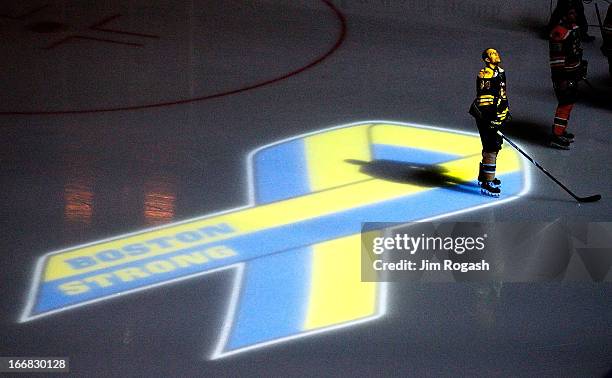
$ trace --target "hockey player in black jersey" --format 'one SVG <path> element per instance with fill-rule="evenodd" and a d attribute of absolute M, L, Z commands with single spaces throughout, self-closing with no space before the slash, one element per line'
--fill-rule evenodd
<path fill-rule="evenodd" d="M 501 181 L 495 177 L 497 156 L 503 141 L 502 137 L 497 134 L 498 129 L 510 118 L 506 87 L 505 71 L 500 67 L 501 59 L 499 54 L 494 48 L 489 48 L 483 51 L 482 56 L 485 66 L 478 74 L 477 81 L 477 95 L 470 108 L 469 113 L 475 118 L 482 144 L 482 160 L 480 164 L 478 177 L 481 193 L 495 197 L 499 197 L 501 190 Z"/>

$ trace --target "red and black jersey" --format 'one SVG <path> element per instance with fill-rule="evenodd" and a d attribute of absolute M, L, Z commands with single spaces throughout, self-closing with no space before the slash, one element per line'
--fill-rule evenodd
<path fill-rule="evenodd" d="M 582 49 L 580 40 L 579 29 L 577 25 L 568 25 L 559 24 L 551 32 L 549 41 L 550 53 L 550 65 L 553 78 L 566 78 L 568 79 L 577 77 L 582 60 Z"/>

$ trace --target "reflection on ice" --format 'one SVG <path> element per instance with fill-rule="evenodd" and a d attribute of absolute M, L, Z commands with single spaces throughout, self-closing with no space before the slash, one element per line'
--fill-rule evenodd
<path fill-rule="evenodd" d="M 92 191 L 92 179 L 80 177 L 67 182 L 64 187 L 64 218 L 69 223 L 90 224 L 93 212 L 93 201 L 94 195 Z"/>
<path fill-rule="evenodd" d="M 154 226 L 166 223 L 171 221 L 174 219 L 176 203 L 176 188 L 174 184 L 168 181 L 156 180 L 146 181 L 144 185 L 144 215 L 146 224 Z"/>

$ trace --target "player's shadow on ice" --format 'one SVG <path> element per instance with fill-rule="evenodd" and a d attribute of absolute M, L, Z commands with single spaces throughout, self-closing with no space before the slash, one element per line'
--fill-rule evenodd
<path fill-rule="evenodd" d="M 548 146 L 552 131 L 551 129 L 551 125 L 545 124 L 539 124 L 534 122 L 518 119 L 514 119 L 502 128 L 502 132 L 512 140 L 516 140 L 518 142 L 527 142 L 535 145 Z M 505 143 L 503 148 L 513 148 L 506 143 Z"/>
<path fill-rule="evenodd" d="M 495 18 L 487 19 L 482 21 L 482 25 L 498 30 L 509 31 L 515 31 L 527 33 L 534 35 L 543 40 L 549 40 L 549 34 L 547 26 L 548 20 L 534 17 L 520 17 L 506 20 Z"/>
<path fill-rule="evenodd" d="M 480 195 L 480 189 L 476 182 L 464 181 L 450 175 L 449 170 L 441 166 L 433 164 L 424 164 L 386 160 L 381 160 L 365 161 L 350 159 L 345 159 L 348 163 L 361 166 L 359 171 L 374 178 L 395 182 L 415 185 L 423 187 L 442 188 L 465 193 Z M 478 167 L 474 167 L 476 174 Z"/>

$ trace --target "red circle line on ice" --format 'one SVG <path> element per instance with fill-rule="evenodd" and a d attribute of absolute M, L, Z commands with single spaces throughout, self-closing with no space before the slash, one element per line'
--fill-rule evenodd
<path fill-rule="evenodd" d="M 332 10 L 340 25 L 340 31 L 338 37 L 332 47 L 324 53 L 306 65 L 277 77 L 232 90 L 198 97 L 171 101 L 138 105 L 119 107 L 98 108 L 86 109 L 43 110 L 31 111 L 4 111 L 0 112 L 0 116 L 33 115 L 58 115 L 79 114 L 112 112 L 127 111 L 151 109 L 191 103 L 219 98 L 232 95 L 266 86 L 284 80 L 301 73 L 321 63 L 335 52 L 344 42 L 346 35 L 346 18 L 338 8 L 329 0 L 319 0 Z"/>

